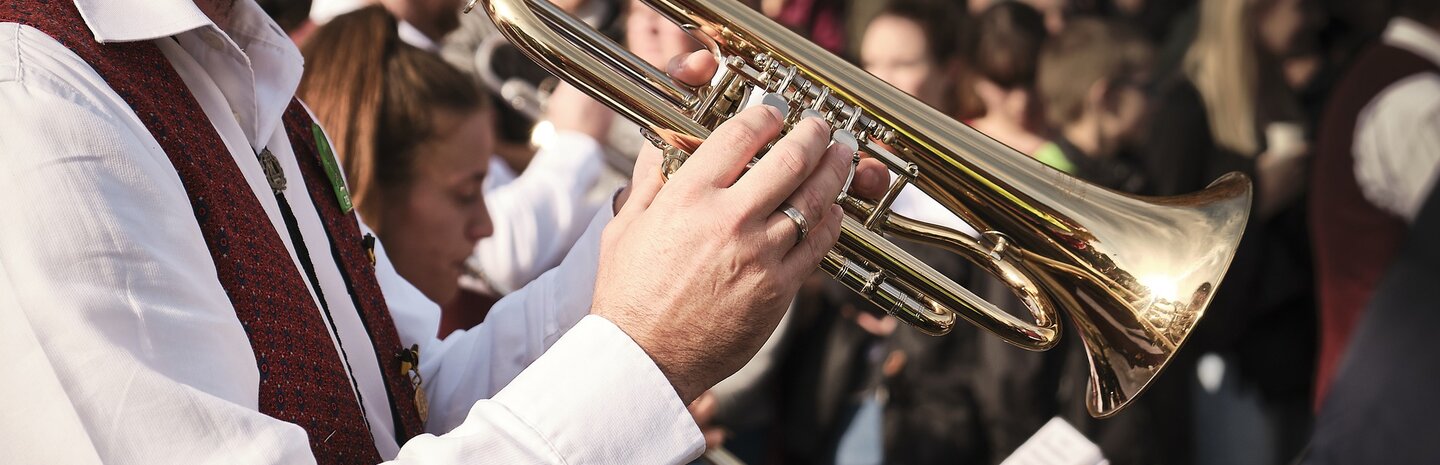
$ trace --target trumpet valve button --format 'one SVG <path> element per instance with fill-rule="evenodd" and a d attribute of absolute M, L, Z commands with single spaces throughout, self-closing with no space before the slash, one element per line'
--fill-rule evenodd
<path fill-rule="evenodd" d="M 845 146 L 848 153 L 855 153 L 859 152 L 859 146 L 858 141 L 851 131 L 844 129 L 833 131 L 831 138 L 832 140 L 831 144 L 839 144 Z"/>
<path fill-rule="evenodd" d="M 744 102 L 742 102 L 740 110 L 744 110 L 759 105 L 766 105 L 774 107 L 779 110 L 782 115 L 790 115 L 790 105 L 787 99 L 776 93 L 764 91 L 756 91 L 750 93 Z"/>
<path fill-rule="evenodd" d="M 825 121 L 829 124 L 827 119 L 824 114 L 816 110 L 807 108 L 802 111 L 800 115 L 800 119 L 813 118 Z"/>

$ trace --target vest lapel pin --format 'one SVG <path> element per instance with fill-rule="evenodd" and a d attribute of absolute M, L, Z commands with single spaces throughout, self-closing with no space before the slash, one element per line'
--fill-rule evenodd
<path fill-rule="evenodd" d="M 374 235 L 370 233 L 366 233 L 362 239 L 362 246 L 367 253 L 367 256 L 373 268 L 377 264 L 377 259 L 375 250 L 376 244 L 376 239 Z"/>
<path fill-rule="evenodd" d="M 273 192 L 279 194 L 285 190 L 287 183 L 283 170 L 276 156 L 267 148 L 263 148 L 258 156 L 262 169 Z"/>
<path fill-rule="evenodd" d="M 337 198 L 342 213 L 347 214 L 354 210 L 351 198 L 331 147 L 323 131 L 318 124 L 312 124 L 312 132 L 324 170 Z"/>
<path fill-rule="evenodd" d="M 407 349 L 402 349 L 397 356 L 400 361 L 401 374 L 410 380 L 415 392 L 413 400 L 422 425 L 428 420 L 428 399 L 423 388 L 423 379 L 419 370 L 419 348 L 417 344 Z"/>

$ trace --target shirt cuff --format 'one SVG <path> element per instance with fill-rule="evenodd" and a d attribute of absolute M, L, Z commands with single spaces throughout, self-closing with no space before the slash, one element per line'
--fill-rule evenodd
<path fill-rule="evenodd" d="M 692 417 L 672 386 L 647 354 L 623 331 L 606 319 L 592 315 L 585 317 L 541 357 L 494 398 L 537 432 L 568 463 L 618 463 L 681 464 L 699 456 L 704 451 L 704 439 Z"/>

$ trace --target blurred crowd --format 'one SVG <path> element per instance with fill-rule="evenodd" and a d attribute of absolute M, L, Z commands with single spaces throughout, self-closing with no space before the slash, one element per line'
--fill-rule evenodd
<path fill-rule="evenodd" d="M 1239 464 L 1289 463 L 1305 454 L 1357 328 L 1389 265 L 1403 257 L 1406 232 L 1421 218 L 1440 156 L 1437 91 L 1422 84 L 1385 110 L 1391 86 L 1414 73 L 1434 72 L 1440 60 L 1440 8 L 1431 0 L 754 0 L 749 5 L 924 103 L 1057 170 L 1129 195 L 1171 196 L 1197 192 L 1228 171 L 1247 173 L 1257 188 L 1246 234 L 1213 303 L 1170 367 L 1133 405 L 1112 418 L 1097 421 L 1086 412 L 1084 392 L 1091 369 L 1079 337 L 1067 337 L 1056 350 L 1032 354 L 963 323 L 949 337 L 930 337 L 899 322 L 823 275 L 811 276 L 778 331 L 749 365 L 692 405 L 710 440 L 751 464 L 1000 463 L 1051 418 L 1062 417 L 1099 446 L 1110 463 Z M 456 0 L 378 0 L 261 1 L 304 50 L 307 71 L 299 93 L 334 140 L 360 213 L 385 243 L 398 272 L 446 309 L 440 336 L 481 323 L 490 304 L 554 267 L 632 169 L 643 140 L 636 126 L 540 69 L 501 37 L 483 14 L 458 15 Z M 621 0 L 554 0 L 661 70 L 670 58 L 702 47 L 683 31 L 641 4 Z M 906 245 L 916 256 L 1004 308 L 1021 309 L 1010 290 L 953 254 L 919 245 Z M 894 204 L 906 216 L 974 232 L 953 214 L 919 192 L 907 189 Z"/>

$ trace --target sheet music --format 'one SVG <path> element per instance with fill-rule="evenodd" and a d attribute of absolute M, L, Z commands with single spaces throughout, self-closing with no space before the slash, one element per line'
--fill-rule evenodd
<path fill-rule="evenodd" d="M 1011 455 L 1000 465 L 1109 465 L 1097 445 L 1091 442 L 1082 434 L 1063 419 L 1057 417 L 1052 419 L 1043 426 Z"/>

